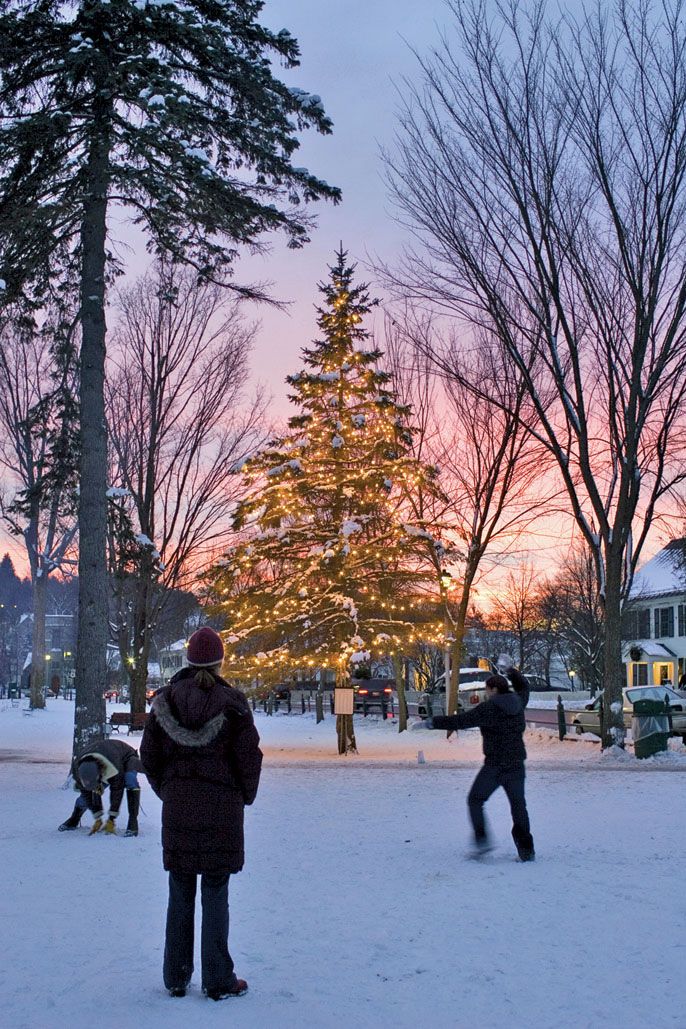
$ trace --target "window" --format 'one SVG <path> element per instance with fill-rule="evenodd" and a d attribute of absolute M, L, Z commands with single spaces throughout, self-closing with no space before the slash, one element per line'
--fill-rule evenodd
<path fill-rule="evenodd" d="M 648 686 L 648 668 L 647 663 L 632 663 L 632 686 Z"/>
<path fill-rule="evenodd" d="M 686 636 L 686 604 L 678 604 L 678 636 Z"/>
<path fill-rule="evenodd" d="M 627 640 L 651 639 L 650 624 L 650 608 L 632 609 L 626 610 L 623 614 L 623 638 Z M 686 616 L 686 605 L 684 605 L 685 609 L 685 618 Z"/>
<path fill-rule="evenodd" d="M 654 609 L 654 632 L 655 638 L 668 638 L 674 636 L 674 609 L 672 606 Z"/>
<path fill-rule="evenodd" d="M 638 612 L 634 610 L 624 610 L 622 617 L 622 635 L 625 640 L 632 640 L 638 638 L 638 622 L 637 618 Z"/>

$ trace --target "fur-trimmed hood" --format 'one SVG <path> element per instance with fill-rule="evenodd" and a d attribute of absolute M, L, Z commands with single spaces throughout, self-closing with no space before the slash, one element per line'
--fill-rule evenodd
<path fill-rule="evenodd" d="M 161 727 L 174 741 L 184 746 L 201 747 L 209 745 L 218 736 L 230 714 L 244 716 L 249 710 L 244 696 L 218 676 L 213 674 L 214 681 L 210 686 L 194 681 L 198 669 L 184 668 L 173 678 L 168 686 L 158 692 L 153 700 L 152 709 Z"/>
<path fill-rule="evenodd" d="M 196 747 L 203 747 L 213 742 L 221 730 L 226 719 L 223 711 L 213 717 L 203 725 L 196 729 L 182 725 L 172 712 L 164 690 L 153 699 L 152 708 L 160 725 L 171 739 L 183 746 Z"/>

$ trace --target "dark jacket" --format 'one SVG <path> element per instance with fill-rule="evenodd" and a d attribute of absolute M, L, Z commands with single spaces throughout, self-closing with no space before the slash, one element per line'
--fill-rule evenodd
<path fill-rule="evenodd" d="M 106 738 L 92 742 L 85 753 L 80 754 L 72 769 L 75 781 L 87 796 L 89 791 L 84 790 L 79 777 L 79 763 L 87 759 L 96 759 L 101 770 L 101 782 L 110 788 L 109 810 L 113 813 L 119 813 L 125 786 L 125 774 L 130 771 L 138 772 L 142 770 L 141 760 L 136 750 L 124 741 Z"/>
<path fill-rule="evenodd" d="M 481 729 L 485 765 L 500 768 L 510 768 L 522 765 L 526 757 L 523 735 L 526 727 L 524 710 L 528 702 L 530 689 L 528 680 L 515 669 L 511 669 L 507 674 L 516 692 L 497 694 L 469 710 L 452 716 L 433 716 L 433 728 L 451 730 L 477 727 Z"/>
<path fill-rule="evenodd" d="M 243 694 L 214 674 L 211 686 L 201 686 L 195 680 L 197 668 L 183 668 L 154 698 L 141 743 L 141 759 L 150 784 L 162 801 L 162 837 L 164 868 L 170 871 L 194 873 L 211 872 L 239 872 L 244 865 L 244 840 L 243 827 L 244 805 L 253 803 L 258 787 L 262 759 L 258 735 L 249 706 Z"/>

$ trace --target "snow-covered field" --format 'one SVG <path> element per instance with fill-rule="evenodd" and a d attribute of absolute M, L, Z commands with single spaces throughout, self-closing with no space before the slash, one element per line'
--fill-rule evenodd
<path fill-rule="evenodd" d="M 247 868 L 231 881 L 232 916 L 231 947 L 238 973 L 251 983 L 247 996 L 215 1004 L 200 996 L 198 971 L 186 999 L 170 999 L 162 989 L 161 970 L 166 889 L 159 844 L 160 805 L 144 781 L 140 837 L 87 836 L 87 829 L 60 835 L 55 828 L 70 812 L 75 794 L 62 791 L 71 744 L 73 705 L 60 700 L 29 716 L 0 700 L 0 1024 L 9 1029 L 129 1029 L 190 1029 L 231 1025 L 243 1027 L 416 1027 L 474 1029 L 608 1026 L 614 1028 L 686 1026 L 686 952 L 683 875 L 686 798 L 686 750 L 679 740 L 661 757 L 638 762 L 631 753 L 605 756 L 591 739 L 559 740 L 540 731 L 527 733 L 529 803 L 537 851 L 536 864 L 515 862 L 504 796 L 496 795 L 487 806 L 498 849 L 481 864 L 464 859 L 469 842 L 465 797 L 481 757 L 479 734 L 470 731 L 447 743 L 442 733 L 407 732 L 374 718 L 357 720 L 359 756 L 337 758 L 332 717 L 317 726 L 311 715 L 256 715 L 265 753 L 263 780 L 255 806 L 247 811 Z"/>

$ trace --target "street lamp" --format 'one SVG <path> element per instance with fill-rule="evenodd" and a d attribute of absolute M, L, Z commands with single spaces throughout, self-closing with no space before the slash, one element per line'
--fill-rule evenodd
<path fill-rule="evenodd" d="M 575 689 L 574 679 L 576 674 L 574 670 L 569 670 L 568 675 L 569 675 L 570 683 L 572 691 L 576 690 Z"/>
<path fill-rule="evenodd" d="M 440 573 L 440 580 L 442 588 L 447 591 L 449 589 L 452 582 L 452 575 L 447 569 L 443 569 Z"/>

